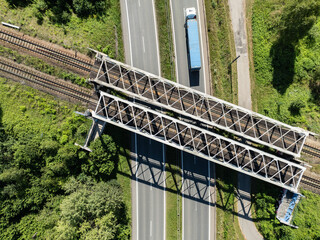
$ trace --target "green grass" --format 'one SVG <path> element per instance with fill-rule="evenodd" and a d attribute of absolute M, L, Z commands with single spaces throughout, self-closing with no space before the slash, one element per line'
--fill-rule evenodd
<path fill-rule="evenodd" d="M 288 226 L 281 224 L 276 218 L 276 203 L 279 198 L 281 191 L 281 189 L 277 187 L 270 188 L 270 184 L 257 180 L 259 184 L 254 184 L 252 192 L 253 196 L 253 217 L 256 222 L 258 228 L 264 238 L 272 240 L 281 239 L 289 239 L 293 240 L 304 239 L 318 239 L 320 235 L 320 214 L 319 210 L 320 206 L 320 196 L 309 191 L 301 189 L 301 193 L 306 197 L 302 198 L 294 212 L 293 224 L 299 227 L 298 229 L 294 229 Z"/>
<path fill-rule="evenodd" d="M 50 75 L 58 77 L 58 78 L 66 80 L 83 87 L 92 88 L 92 86 L 87 83 L 86 79 L 70 72 L 68 72 L 59 67 L 53 66 L 38 58 L 23 54 L 21 54 L 18 52 L 14 50 L 1 46 L 0 47 L 0 55 L 7 58 L 12 60 L 20 64 L 23 64 L 27 66 L 32 67 L 39 71 L 43 72 Z"/>
<path fill-rule="evenodd" d="M 257 0 L 253 2 L 252 15 L 252 36 L 253 46 L 254 72 L 255 80 L 252 88 L 253 106 L 254 110 L 273 118 L 295 126 L 299 126 L 319 134 L 320 130 L 320 122 L 319 87 L 317 87 L 320 69 L 320 30 L 320 17 L 315 23 L 311 29 L 307 31 L 306 35 L 296 39 L 295 41 L 289 42 L 285 45 L 280 42 L 290 34 L 285 35 L 280 30 L 282 16 L 287 6 L 293 3 L 293 0 L 287 1 L 285 3 L 281 0 L 275 0 L 269 1 Z M 296 32 L 304 31 L 304 28 L 296 30 Z"/>
<path fill-rule="evenodd" d="M 172 34 L 171 21 L 170 0 L 155 0 L 155 4 L 157 23 L 158 32 L 159 48 L 160 57 L 161 71 L 161 75 L 165 78 L 176 82 L 175 71 L 174 55 L 173 40 Z"/>
<path fill-rule="evenodd" d="M 237 208 L 236 188 L 237 184 L 237 172 L 232 171 L 223 167 L 216 165 L 217 183 L 216 206 L 216 222 L 217 236 L 216 234 L 218 240 L 227 239 L 225 240 L 234 239 L 244 239 L 240 228 L 238 223 Z M 227 178 L 226 176 L 231 176 Z"/>
<path fill-rule="evenodd" d="M 25 127 L 32 132 L 37 133 L 43 133 L 50 132 L 52 127 L 53 128 L 59 129 L 66 115 L 72 115 L 73 111 L 82 111 L 84 107 L 69 104 L 63 101 L 56 101 L 53 96 L 48 95 L 23 85 L 13 83 L 13 82 L 0 78 L 0 94 L 1 98 L 0 104 L 4 112 L 2 122 L 8 125 L 8 129 L 13 128 L 17 129 Z M 52 124 L 47 124 L 49 122 Z"/>
<path fill-rule="evenodd" d="M 100 16 L 94 15 L 87 18 L 79 18 L 71 11 L 68 21 L 61 23 L 57 23 L 52 20 L 53 14 L 51 9 L 45 10 L 45 12 L 40 14 L 43 18 L 43 20 L 39 22 L 39 7 L 37 4 L 40 4 L 41 0 L 36 0 L 32 3 L 24 7 L 19 7 L 13 8 L 9 6 L 6 0 L 0 0 L 0 21 L 8 22 L 20 26 L 23 33 L 48 41 L 58 44 L 66 48 L 75 49 L 83 53 L 87 53 L 90 51 L 86 48 L 90 47 L 106 53 L 111 57 L 123 61 L 124 59 L 122 36 L 120 13 L 120 1 L 116 0 L 110 0 L 110 7 Z"/>
<path fill-rule="evenodd" d="M 121 186 L 123 191 L 123 195 L 125 203 L 126 203 L 127 215 L 129 219 L 129 224 L 132 225 L 132 217 L 131 184 L 132 174 L 131 170 L 130 149 L 131 140 L 130 135 L 131 133 L 123 129 L 121 129 L 112 125 L 107 124 L 105 128 L 104 132 L 112 137 L 118 146 L 118 150 L 119 158 L 117 175 L 116 177 Z"/>
<path fill-rule="evenodd" d="M 182 203 L 181 188 L 182 180 L 181 175 L 180 160 L 179 162 L 180 156 L 179 151 L 169 147 L 166 147 L 167 151 L 166 162 L 166 196 L 166 239 L 171 240 L 182 239 Z"/>
<path fill-rule="evenodd" d="M 205 2 L 209 44 L 210 58 L 210 66 L 212 82 L 213 95 L 230 102 L 237 103 L 237 82 L 236 61 L 232 65 L 231 63 L 236 57 L 235 45 L 234 42 L 229 13 L 228 0 L 223 0 L 219 1 L 213 0 L 206 0 Z"/>
<path fill-rule="evenodd" d="M 132 222 L 132 214 L 131 193 L 131 174 L 130 167 L 128 163 L 128 160 L 129 150 L 122 147 L 121 146 L 119 157 L 119 164 L 118 168 L 117 179 L 121 186 L 123 191 L 124 200 L 126 204 L 128 219 L 129 217 L 129 223 L 131 226 Z"/>

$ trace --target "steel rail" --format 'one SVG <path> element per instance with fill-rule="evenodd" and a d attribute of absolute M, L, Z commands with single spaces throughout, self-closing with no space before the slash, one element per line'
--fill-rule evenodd
<path fill-rule="evenodd" d="M 15 80 L 16 78 L 30 82 L 36 85 L 52 91 L 54 91 L 82 102 L 94 104 L 97 101 L 92 100 L 92 95 L 87 91 L 78 87 L 76 88 L 67 82 L 63 83 L 62 80 L 55 79 L 54 77 L 50 76 L 38 71 L 29 69 L 28 68 L 7 60 L 5 63 L 0 57 L 0 75 L 4 76 L 4 77 L 8 77 L 8 75 L 15 77 L 10 79 Z M 1 72 L 6 74 L 5 75 L 1 74 Z"/>
<path fill-rule="evenodd" d="M 54 60 L 80 70 L 87 73 L 90 72 L 92 64 L 90 62 L 80 58 L 77 58 L 69 54 L 58 49 L 53 48 L 29 39 L 24 38 L 18 34 L 5 30 L 0 28 L 0 40 L 12 45 L 22 48 L 27 50 Z"/>

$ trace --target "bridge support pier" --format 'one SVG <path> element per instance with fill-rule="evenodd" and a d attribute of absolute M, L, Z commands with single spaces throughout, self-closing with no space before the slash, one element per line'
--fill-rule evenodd
<path fill-rule="evenodd" d="M 107 122 L 101 121 L 102 120 L 92 118 L 92 124 L 89 131 L 84 144 L 83 146 L 79 144 L 76 143 L 76 145 L 81 147 L 83 149 L 90 152 L 92 151 L 89 147 L 90 143 L 95 140 L 103 134 L 106 123 Z"/>

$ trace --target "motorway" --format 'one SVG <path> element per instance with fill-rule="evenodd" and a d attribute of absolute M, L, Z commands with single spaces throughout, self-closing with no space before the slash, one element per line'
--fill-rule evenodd
<path fill-rule="evenodd" d="M 133 167 L 133 172 L 136 178 L 133 184 L 133 198 L 135 198 L 132 205 L 133 211 L 133 223 L 132 239 L 142 240 L 146 239 L 150 240 L 165 239 L 165 199 L 164 182 L 165 178 L 164 169 L 164 153 L 165 149 L 163 144 L 150 140 L 139 135 L 132 135 L 132 147 L 131 152 L 136 153 L 136 161 Z M 122 10 L 123 24 L 128 33 L 124 38 L 127 63 L 134 66 L 155 74 L 160 76 L 160 65 L 155 17 L 154 5 L 153 1 L 145 0 L 129 1 L 131 0 L 123 0 L 121 6 Z"/>
<path fill-rule="evenodd" d="M 211 239 L 216 234 L 211 230 L 216 228 L 210 223 L 215 209 L 210 205 L 210 201 L 200 201 L 201 199 L 205 199 L 209 200 L 211 196 L 211 192 L 210 181 L 206 181 L 214 174 L 214 169 L 210 174 L 211 165 L 208 161 L 184 152 L 182 154 L 182 179 L 188 179 L 183 182 L 182 190 L 183 194 L 182 211 L 182 217 L 183 227 L 182 236 L 184 240 L 203 239 Z M 188 8 L 193 7 L 197 9 L 197 19 L 201 21 L 201 15 L 198 8 L 199 5 L 197 0 L 189 0 L 183 1 L 171 0 L 171 11 L 176 62 L 176 71 L 177 81 L 181 84 L 185 85 L 206 93 L 206 65 L 204 60 L 203 47 L 203 37 L 201 33 L 199 33 L 201 56 L 202 67 L 200 71 L 191 73 L 188 67 L 186 33 L 184 25 L 185 23 L 185 9 Z M 192 177 L 195 173 L 198 177 L 198 180 Z M 199 32 L 202 31 L 199 22 L 198 22 Z M 193 199 L 188 198 L 192 195 Z"/>

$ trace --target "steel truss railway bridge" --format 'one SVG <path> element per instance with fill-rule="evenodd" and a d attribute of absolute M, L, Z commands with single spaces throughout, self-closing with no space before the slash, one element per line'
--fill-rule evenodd
<path fill-rule="evenodd" d="M 89 116 L 96 122 L 109 123 L 187 152 L 221 165 L 287 189 L 296 192 L 306 167 L 299 164 L 260 150 L 254 146 L 258 144 L 266 146 L 293 157 L 299 157 L 307 136 L 310 132 L 283 123 L 214 97 L 125 64 L 112 59 L 100 52 L 96 52 L 95 62 L 89 77 L 89 81 L 94 84 L 99 99 L 95 110 L 90 110 Z M 102 88 L 112 89 L 124 94 L 127 98 L 123 99 L 99 90 Z M 230 133 L 233 139 L 221 136 L 221 131 Z M 252 144 L 243 143 L 244 139 Z M 83 147 L 87 148 L 88 141 Z M 88 140 L 92 138 L 89 133 Z"/>

